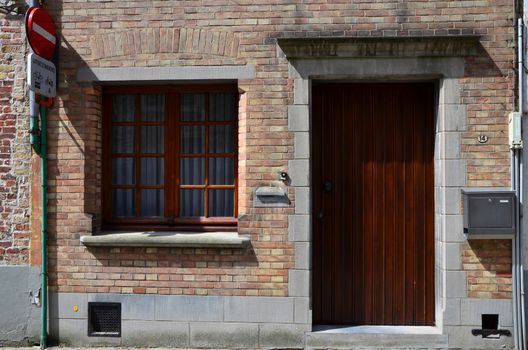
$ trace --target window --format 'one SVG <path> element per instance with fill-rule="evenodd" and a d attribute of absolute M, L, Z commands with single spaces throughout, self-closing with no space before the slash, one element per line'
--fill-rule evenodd
<path fill-rule="evenodd" d="M 113 87 L 104 89 L 103 164 L 103 216 L 104 228 L 125 229 L 143 227 L 151 229 L 153 225 L 169 228 L 176 226 L 192 229 L 217 228 L 236 224 L 237 185 L 237 118 L 238 94 L 235 86 L 227 85 L 209 86 L 195 85 L 184 87 L 175 86 L 161 87 Z"/>

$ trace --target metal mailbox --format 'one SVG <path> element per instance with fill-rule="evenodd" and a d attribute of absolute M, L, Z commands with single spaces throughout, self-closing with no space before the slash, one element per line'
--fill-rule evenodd
<path fill-rule="evenodd" d="M 514 191 L 500 189 L 463 189 L 464 201 L 464 233 L 470 236 L 474 235 L 489 236 L 496 236 L 500 237 L 507 236 L 511 236 L 515 235 L 516 223 L 515 217 L 516 213 L 516 196 Z"/>

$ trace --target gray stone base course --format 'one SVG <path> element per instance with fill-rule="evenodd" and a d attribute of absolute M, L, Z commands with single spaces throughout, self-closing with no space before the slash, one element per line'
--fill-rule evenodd
<path fill-rule="evenodd" d="M 54 345 L 60 344 L 66 346 L 73 346 L 77 347 L 86 346 L 120 346 L 122 338 L 106 337 L 87 337 L 87 319 L 52 319 L 49 320 L 49 335 L 48 342 Z"/>
<path fill-rule="evenodd" d="M 309 331 L 311 327 L 307 325 L 306 326 L 300 325 L 269 324 L 261 324 L 259 328 L 259 346 L 263 348 L 293 348 L 304 347 L 305 336 L 305 332 Z"/>
<path fill-rule="evenodd" d="M 473 349 L 499 350 L 515 349 L 513 337 L 502 336 L 498 339 L 485 339 L 480 336 L 472 336 L 470 331 L 476 327 L 473 326 L 445 326 L 445 332 L 449 334 L 449 345 L 454 348 L 461 349 Z M 509 330 L 513 333 L 513 328 L 509 327 L 501 327 L 499 328 Z"/>
<path fill-rule="evenodd" d="M 40 271 L 38 267 L 24 266 L 0 266 L 0 347 L 4 346 L 25 345 L 38 343 L 39 339 L 40 325 L 40 308 L 31 304 L 31 299 L 30 292 L 35 294 L 40 286 Z"/>
<path fill-rule="evenodd" d="M 240 323 L 225 323 L 221 324 L 215 323 L 199 323 L 197 324 L 191 324 L 190 330 L 191 346 L 208 348 L 218 346 L 232 348 L 258 348 L 258 324 Z"/>
<path fill-rule="evenodd" d="M 178 347 L 189 347 L 189 326 L 187 323 L 179 322 L 173 322 L 161 321 L 157 322 L 141 321 L 124 321 L 122 327 L 122 346 L 149 347 L 156 343 L 157 346 Z"/>
<path fill-rule="evenodd" d="M 311 328 L 309 319 L 304 315 L 307 310 L 295 310 L 295 308 L 309 308 L 305 298 L 281 297 L 246 297 L 135 295 L 108 294 L 60 293 L 50 293 L 50 336 L 55 342 L 69 346 L 161 346 L 174 347 L 225 348 L 303 348 L 305 335 Z M 87 308 L 88 302 L 120 302 L 122 310 L 122 334 L 120 338 L 100 337 L 87 337 L 88 322 Z"/>
<path fill-rule="evenodd" d="M 457 324 L 430 331 L 411 329 L 404 332 L 379 328 L 362 331 L 359 326 L 347 331 L 329 329 L 312 331 L 309 297 L 259 297 L 185 296 L 61 293 L 50 293 L 50 337 L 57 344 L 82 347 L 92 346 L 155 347 L 190 348 L 298 349 L 399 349 L 513 349 L 513 337 L 503 337 L 499 339 L 484 339 L 471 335 L 471 329 L 480 328 L 480 313 L 500 313 L 500 328 L 512 331 L 511 314 L 511 300 L 502 301 L 477 299 L 464 300 L 458 305 Z M 122 336 L 118 338 L 102 337 L 88 337 L 87 306 L 91 302 L 120 302 L 122 306 Z"/>

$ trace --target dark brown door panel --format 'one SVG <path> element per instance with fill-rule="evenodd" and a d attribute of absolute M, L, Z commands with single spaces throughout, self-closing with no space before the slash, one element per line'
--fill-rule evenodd
<path fill-rule="evenodd" d="M 434 321 L 434 172 L 433 164 L 434 144 L 434 85 L 430 83 L 392 84 L 321 84 L 313 88 L 313 147 L 314 160 L 313 187 L 314 204 L 313 223 L 314 232 L 313 253 L 313 295 L 314 301 L 313 318 L 315 324 L 432 325 Z"/>

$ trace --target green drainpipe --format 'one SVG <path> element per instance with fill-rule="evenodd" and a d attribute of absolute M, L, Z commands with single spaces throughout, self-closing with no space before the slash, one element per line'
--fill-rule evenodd
<path fill-rule="evenodd" d="M 40 144 L 41 168 L 41 188 L 42 226 L 41 230 L 42 252 L 42 262 L 41 285 L 42 289 L 41 324 L 41 330 L 40 345 L 41 349 L 46 349 L 47 333 L 47 322 L 48 300 L 47 269 L 47 119 L 47 107 L 44 106 L 40 106 L 41 126 Z"/>
<path fill-rule="evenodd" d="M 38 122 L 38 116 L 36 112 L 32 112 L 34 113 L 30 113 L 30 128 L 29 132 L 30 142 L 31 147 L 33 148 L 36 154 L 40 154 L 40 149 L 41 145 L 40 142 L 40 132 Z M 29 102 L 34 104 L 34 100 L 33 102 Z"/>

